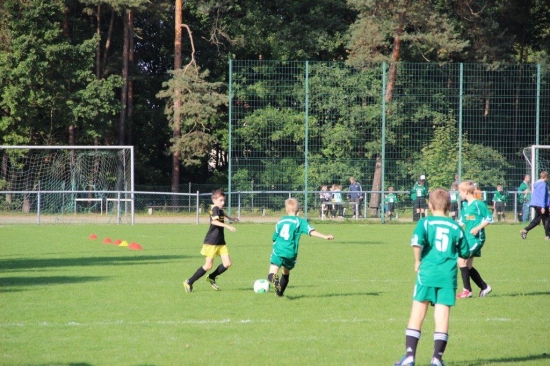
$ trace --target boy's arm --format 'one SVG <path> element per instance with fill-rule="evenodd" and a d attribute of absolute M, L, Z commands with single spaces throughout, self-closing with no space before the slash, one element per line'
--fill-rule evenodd
<path fill-rule="evenodd" d="M 316 231 L 317 230 L 314 230 L 310 232 L 309 235 L 312 236 L 328 240 L 332 240 L 334 239 L 333 235 L 325 235 Z"/>
<path fill-rule="evenodd" d="M 484 228 L 490 224 L 490 222 L 485 220 L 483 220 L 479 225 L 471 229 L 470 232 L 472 235 L 476 235 Z"/>
<path fill-rule="evenodd" d="M 227 215 L 225 215 L 225 219 L 226 217 L 229 221 L 234 222 L 239 222 L 240 220 L 238 218 L 229 216 Z"/>
<path fill-rule="evenodd" d="M 220 227 L 226 228 L 231 231 L 234 232 L 236 231 L 236 228 L 228 224 L 226 224 L 218 220 L 212 220 L 211 223 L 212 225 Z"/>
<path fill-rule="evenodd" d="M 413 245 L 413 251 L 415 262 L 415 272 L 417 272 L 419 271 L 419 267 L 421 263 L 421 253 L 422 249 L 421 247 L 417 245 Z"/>

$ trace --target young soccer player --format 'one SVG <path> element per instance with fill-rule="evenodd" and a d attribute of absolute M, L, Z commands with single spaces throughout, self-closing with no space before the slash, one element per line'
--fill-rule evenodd
<path fill-rule="evenodd" d="M 299 211 L 299 204 L 296 198 L 288 198 L 285 202 L 285 210 L 287 214 L 280 219 L 276 225 L 275 231 L 272 237 L 273 244 L 273 248 L 270 260 L 268 279 L 275 289 L 277 297 L 282 297 L 289 282 L 289 276 L 290 272 L 295 266 L 298 254 L 299 244 L 300 238 L 302 234 L 306 234 L 328 240 L 334 240 L 333 235 L 324 235 L 317 231 L 304 219 L 297 216 Z M 278 272 L 282 267 L 282 276 L 279 282 Z"/>
<path fill-rule="evenodd" d="M 459 256 L 468 257 L 469 249 L 462 230 L 458 224 L 447 215 L 450 208 L 450 198 L 449 191 L 438 187 L 430 193 L 428 201 L 429 208 L 432 212 L 432 216 L 421 219 L 417 224 L 411 240 L 415 262 L 415 269 L 417 276 L 411 312 L 406 332 L 406 353 L 401 360 L 394 364 L 398 366 L 414 366 L 417 346 L 420 338 L 422 324 L 430 305 L 434 306 L 435 331 L 434 336 L 434 349 L 431 362 L 432 366 L 443 366 L 442 356 L 447 344 L 449 323 L 450 307 L 455 305 L 455 297 L 457 285 L 457 260 Z"/>
<path fill-rule="evenodd" d="M 224 222 L 226 218 L 231 221 L 238 222 L 238 219 L 225 215 L 223 209 L 225 202 L 225 193 L 221 190 L 216 190 L 212 192 L 212 199 L 213 205 L 210 212 L 210 225 L 202 247 L 201 254 L 206 257 L 204 265 L 198 268 L 196 272 L 188 279 L 183 282 L 184 287 L 186 292 L 190 293 L 193 289 L 193 283 L 202 277 L 212 268 L 214 259 L 217 255 L 221 257 L 222 263 L 211 273 L 205 278 L 214 290 L 220 290 L 216 282 L 216 278 L 227 270 L 231 266 L 231 262 L 224 235 L 224 227 L 235 233 L 236 228 Z"/>
<path fill-rule="evenodd" d="M 470 279 L 471 278 L 480 289 L 479 297 L 484 297 L 490 293 L 492 289 L 482 278 L 478 271 L 473 266 L 474 257 L 481 257 L 481 249 L 485 242 L 485 227 L 493 222 L 493 217 L 486 204 L 475 197 L 474 193 L 475 187 L 473 182 L 469 181 L 464 181 L 459 186 L 459 193 L 461 200 L 465 201 L 461 210 L 460 222 L 464 227 L 465 236 L 470 249 L 470 256 L 468 259 L 458 258 L 458 265 L 460 269 L 463 284 L 463 291 L 457 295 L 457 298 L 468 298 L 473 297 Z"/>
<path fill-rule="evenodd" d="M 393 220 L 395 209 L 395 205 L 398 201 L 397 196 L 394 192 L 394 188 L 395 187 L 391 186 L 388 189 L 388 193 L 385 195 L 384 202 L 386 204 L 387 210 L 386 214 L 387 214 L 391 222 L 392 219 Z"/>
<path fill-rule="evenodd" d="M 497 185 L 497 189 L 493 194 L 493 207 L 494 211 L 493 212 L 497 214 L 497 218 L 500 223 L 501 219 L 505 219 L 505 210 L 507 198 L 506 194 L 503 189 L 502 185 L 498 184 L 500 185 Z"/>

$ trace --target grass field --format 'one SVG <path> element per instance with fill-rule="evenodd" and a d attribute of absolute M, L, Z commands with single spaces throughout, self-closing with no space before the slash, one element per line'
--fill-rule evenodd
<path fill-rule="evenodd" d="M 321 232 L 335 234 L 334 242 L 303 236 L 297 267 L 292 272 L 285 298 L 276 298 L 273 293 L 255 294 L 252 289 L 253 280 L 267 277 L 273 224 L 237 224 L 237 233 L 225 233 L 234 266 L 217 280 L 222 291 L 213 291 L 204 279 L 197 282 L 193 293 L 185 293 L 181 282 L 204 263 L 199 250 L 208 225 L 63 226 L 52 225 L 0 226 L 0 365 L 361 365 L 390 365 L 402 355 L 415 275 L 409 242 L 413 224 L 356 224 L 316 222 L 314 226 Z M 448 365 L 550 365 L 550 242 L 544 240 L 542 229 L 536 228 L 525 241 L 518 236 L 521 226 L 494 224 L 487 229 L 488 242 L 476 267 L 494 290 L 488 297 L 460 300 L 452 310 L 449 344 L 444 359 Z M 418 352 L 417 366 L 429 364 L 433 342 L 433 314 L 430 310 L 424 325 Z M 101 243 L 105 237 L 138 242 L 144 250 L 138 251 Z M 94 232 L 99 240 L 87 238 Z"/>

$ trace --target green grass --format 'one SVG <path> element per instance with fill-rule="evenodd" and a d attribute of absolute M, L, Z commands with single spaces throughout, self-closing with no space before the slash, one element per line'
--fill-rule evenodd
<path fill-rule="evenodd" d="M 0 365 L 223 365 L 390 365 L 402 355 L 415 275 L 409 241 L 413 228 L 411 224 L 332 224 L 314 223 L 319 232 L 335 234 L 334 242 L 303 236 L 298 265 L 292 272 L 285 298 L 277 299 L 273 293 L 255 294 L 252 290 L 253 280 L 267 277 L 273 224 L 238 224 L 238 231 L 225 233 L 234 266 L 217 280 L 222 291 L 213 291 L 203 278 L 197 282 L 193 294 L 185 293 L 181 282 L 204 263 L 199 251 L 207 225 L 71 226 L 0 226 Z M 543 239 L 542 229 L 536 228 L 525 241 L 518 236 L 521 226 L 494 224 L 487 229 L 488 240 L 476 267 L 494 290 L 488 297 L 462 300 L 452 309 L 449 345 L 444 357 L 448 365 L 548 365 L 550 361 L 550 271 L 548 267 L 550 242 Z M 430 309 L 426 319 L 418 351 L 418 365 L 429 364 L 433 342 L 433 313 Z M 135 251 L 101 243 L 104 237 L 139 242 L 145 250 Z M 90 233 L 98 234 L 99 240 L 88 240 Z"/>

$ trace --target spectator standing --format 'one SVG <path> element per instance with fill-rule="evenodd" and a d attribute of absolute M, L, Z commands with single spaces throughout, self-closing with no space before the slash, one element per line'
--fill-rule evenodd
<path fill-rule="evenodd" d="M 500 223 L 500 221 L 505 219 L 505 211 L 507 196 L 503 189 L 502 185 L 498 184 L 500 185 L 497 185 L 497 189 L 493 194 L 493 206 L 494 212 L 497 216 L 497 219 Z"/>
<path fill-rule="evenodd" d="M 362 188 L 359 182 L 356 181 L 354 177 L 350 177 L 350 182 L 349 191 L 347 197 L 352 206 L 353 213 L 353 217 L 355 218 L 359 217 L 359 209 L 360 203 L 363 197 Z"/>
<path fill-rule="evenodd" d="M 523 181 L 520 185 L 518 189 L 519 192 L 518 199 L 522 206 L 522 211 L 521 209 L 522 217 L 522 222 L 529 222 L 529 205 L 531 197 L 530 182 L 531 178 L 530 175 L 526 174 Z"/>
<path fill-rule="evenodd" d="M 425 179 L 419 179 L 415 184 L 411 190 L 411 198 L 414 197 L 413 215 L 413 221 L 417 221 L 421 218 L 426 216 L 425 210 L 427 206 L 426 203 L 426 198 L 428 195 L 428 191 L 424 184 Z"/>

